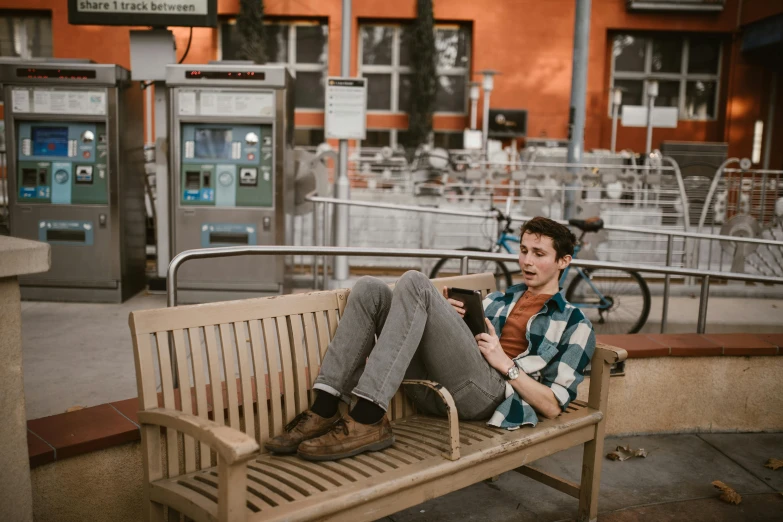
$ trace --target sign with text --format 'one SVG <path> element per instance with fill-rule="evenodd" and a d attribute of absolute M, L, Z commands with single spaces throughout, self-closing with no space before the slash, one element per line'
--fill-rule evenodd
<path fill-rule="evenodd" d="M 325 138 L 330 139 L 351 139 L 364 140 L 366 136 L 367 79 L 363 78 L 350 78 L 328 77 L 325 95 Z"/>
<path fill-rule="evenodd" d="M 168 26 L 184 26 L 217 27 L 217 0 L 68 0 L 68 19 L 70 24 L 81 25 L 101 25 Z"/>
<path fill-rule="evenodd" d="M 651 120 L 653 128 L 676 128 L 678 121 L 678 108 L 674 107 L 653 107 Z M 622 108 L 621 120 L 624 127 L 647 127 L 647 112 L 648 110 L 646 106 L 639 106 L 623 105 Z"/>

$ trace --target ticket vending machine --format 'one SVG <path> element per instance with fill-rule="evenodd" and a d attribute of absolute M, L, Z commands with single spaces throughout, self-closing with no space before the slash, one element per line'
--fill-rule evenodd
<path fill-rule="evenodd" d="M 235 62 L 203 65 L 172 65 L 167 67 L 167 82 L 171 111 L 169 131 L 172 198 L 172 255 L 189 249 L 244 245 L 291 245 L 294 195 L 293 110 L 293 79 L 285 67 L 262 66 Z M 283 257 L 244 256 L 240 257 L 190 261 L 182 266 L 178 275 L 179 296 L 182 302 L 200 302 L 284 293 L 290 288 Z"/>
<path fill-rule="evenodd" d="M 121 302 L 143 289 L 145 282 L 145 225 L 143 191 L 143 158 L 142 93 L 138 85 L 131 82 L 129 72 L 120 66 L 87 62 L 36 61 L 0 63 L 0 82 L 3 86 L 8 167 L 10 232 L 12 236 L 46 242 L 51 245 L 52 266 L 48 272 L 20 278 L 22 298 L 36 300 L 99 302 Z"/>

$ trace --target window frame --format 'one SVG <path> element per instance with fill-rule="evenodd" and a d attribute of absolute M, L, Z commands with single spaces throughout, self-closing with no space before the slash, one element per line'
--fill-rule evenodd
<path fill-rule="evenodd" d="M 656 37 L 662 37 L 666 33 L 649 33 L 617 32 L 611 35 L 610 44 L 610 88 L 608 94 L 608 109 L 609 117 L 612 117 L 612 102 L 615 80 L 621 80 L 642 81 L 642 101 L 646 107 L 648 81 L 679 81 L 678 106 L 678 121 L 711 122 L 719 120 L 720 94 L 720 82 L 723 64 L 724 43 L 720 40 L 717 64 L 718 64 L 716 74 L 688 73 L 688 69 L 690 54 L 690 44 L 692 38 L 698 39 L 700 35 L 689 34 L 681 35 L 682 41 L 680 71 L 676 73 L 666 73 L 652 72 L 653 43 Z M 636 37 L 645 38 L 644 72 L 616 71 L 616 59 L 613 52 L 615 38 L 621 35 L 630 35 Z M 686 99 L 687 85 L 689 81 L 706 81 L 715 83 L 715 98 L 711 117 L 705 118 L 692 118 L 686 117 Z M 704 35 L 719 38 L 719 35 Z"/>
<path fill-rule="evenodd" d="M 368 110 L 368 114 L 390 115 L 407 114 L 407 112 L 399 109 L 400 75 L 413 73 L 412 67 L 400 65 L 400 48 L 403 28 L 406 24 L 402 23 L 382 22 L 359 22 L 358 27 L 357 75 L 362 78 L 364 73 L 373 74 L 391 74 L 391 107 L 387 110 L 378 109 Z M 393 27 L 391 56 L 393 62 L 389 65 L 363 65 L 363 47 L 362 28 L 368 26 Z M 466 86 L 463 98 L 463 111 L 435 111 L 434 114 L 448 116 L 466 116 L 469 112 L 469 90 L 467 86 L 471 75 L 472 53 L 472 32 L 471 30 L 468 54 L 468 66 L 445 69 L 437 68 L 436 77 L 443 75 L 464 77 L 466 81 Z M 468 26 L 457 24 L 437 24 L 433 25 L 435 32 L 439 29 L 463 29 Z M 396 143 L 396 132 L 392 141 L 392 143 Z"/>
<path fill-rule="evenodd" d="M 273 19 L 268 21 L 264 20 L 264 25 L 278 25 L 287 27 L 288 31 L 287 51 L 287 58 L 286 62 L 269 62 L 265 65 L 282 65 L 288 67 L 292 72 L 295 78 L 297 72 L 319 72 L 324 73 L 324 77 L 328 76 L 329 70 L 329 53 L 328 22 L 316 20 L 277 20 Z M 327 43 L 326 62 L 322 64 L 300 63 L 296 62 L 296 27 L 301 26 L 322 26 L 327 25 Z M 218 49 L 217 56 L 218 60 L 223 60 L 223 50 L 222 46 L 224 25 L 236 25 L 236 17 L 220 20 L 218 26 Z M 313 108 L 294 108 L 298 112 L 320 114 L 324 113 L 324 108 L 319 109 Z"/>
<path fill-rule="evenodd" d="M 54 41 L 53 34 L 50 34 L 51 50 L 49 56 L 38 56 L 34 55 L 29 52 L 30 49 L 26 22 L 20 25 L 20 34 L 23 41 L 22 49 L 24 53 L 20 56 L 2 55 L 0 58 L 9 61 L 21 61 L 30 60 L 38 58 L 52 58 L 54 55 Z M 0 10 L 0 20 L 14 19 L 15 18 L 24 21 L 28 19 L 47 19 L 49 22 L 49 27 L 50 33 L 53 30 L 52 11 L 25 11 L 21 12 L 15 11 L 4 11 Z"/>

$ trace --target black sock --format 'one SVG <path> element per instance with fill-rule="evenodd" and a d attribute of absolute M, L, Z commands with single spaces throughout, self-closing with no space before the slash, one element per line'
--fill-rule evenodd
<path fill-rule="evenodd" d="M 355 421 L 364 424 L 374 424 L 382 419 L 386 412 L 379 406 L 363 398 L 359 398 L 356 404 L 349 414 Z"/>
<path fill-rule="evenodd" d="M 316 398 L 310 409 L 318 415 L 324 418 L 328 418 L 332 417 L 337 413 L 340 399 L 336 396 L 320 390 L 316 390 Z"/>

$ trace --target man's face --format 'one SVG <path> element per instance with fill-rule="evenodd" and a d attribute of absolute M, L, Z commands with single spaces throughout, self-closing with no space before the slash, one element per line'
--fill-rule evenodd
<path fill-rule="evenodd" d="M 560 259 L 556 260 L 556 251 L 551 237 L 526 232 L 521 238 L 520 247 L 519 262 L 526 286 L 533 290 L 550 290 L 552 294 L 558 291 L 558 284 L 559 272 L 571 262 L 571 256 L 567 255 Z"/>

